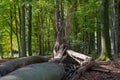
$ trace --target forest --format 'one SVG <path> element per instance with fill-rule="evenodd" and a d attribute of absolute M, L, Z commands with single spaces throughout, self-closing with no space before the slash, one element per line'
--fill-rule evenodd
<path fill-rule="evenodd" d="M 120 80 L 120 0 L 0 0 L 0 80 Z"/>

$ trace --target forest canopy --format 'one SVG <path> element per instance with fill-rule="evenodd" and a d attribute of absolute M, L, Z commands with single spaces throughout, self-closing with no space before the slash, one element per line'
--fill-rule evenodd
<path fill-rule="evenodd" d="M 59 37 L 59 42 L 60 46 L 64 42 L 68 49 L 71 49 L 78 52 L 96 57 L 100 56 L 100 59 L 111 58 L 112 56 L 110 55 L 119 55 L 120 35 L 120 21 L 119 23 L 120 16 L 119 18 L 120 10 L 119 11 L 120 4 L 120 0 L 114 1 L 116 0 L 62 0 L 0 0 L 0 52 L 1 58 L 13 56 L 25 56 L 30 55 L 28 56 L 35 55 L 48 55 L 53 53 L 53 48 L 55 48 L 56 50 L 55 43 Z"/>

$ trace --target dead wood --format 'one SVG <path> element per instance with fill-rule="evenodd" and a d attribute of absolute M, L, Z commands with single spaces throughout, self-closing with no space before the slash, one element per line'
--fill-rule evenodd
<path fill-rule="evenodd" d="M 92 67 L 95 63 L 96 62 L 93 61 L 89 62 L 89 63 L 85 65 L 80 67 L 75 71 L 70 80 L 78 80 L 80 76 L 84 74 L 86 70 Z"/>
<path fill-rule="evenodd" d="M 52 80 L 53 78 L 54 77 L 55 77 L 57 73 L 55 72 L 51 72 L 50 73 L 48 64 L 51 63 L 50 66 L 53 62 L 53 64 L 58 65 L 58 63 L 59 63 L 70 64 L 68 63 L 64 63 L 65 59 L 69 58 L 75 60 L 73 61 L 77 62 L 77 66 L 76 63 L 72 63 L 70 60 L 72 68 L 69 69 L 69 72 L 66 71 L 67 70 L 61 69 L 64 74 L 65 70 L 68 75 L 64 77 L 66 78 L 62 80 L 78 80 L 80 76 L 84 74 L 87 69 L 91 68 L 91 70 L 93 70 L 105 72 L 110 72 L 110 70 L 103 68 L 101 68 L 98 62 L 99 61 L 95 61 L 92 59 L 93 58 L 86 55 L 70 50 L 65 50 L 67 49 L 62 47 L 64 46 L 60 47 L 59 48 L 57 52 L 56 51 L 56 56 L 54 53 L 54 56 L 47 65 L 45 62 L 46 66 L 43 67 L 47 68 L 44 70 L 49 69 L 44 73 L 46 74 L 44 74 L 47 78 L 43 79 L 41 78 L 42 76 L 41 76 L 43 71 L 36 74 L 40 74 L 41 77 L 39 77 L 39 79 L 38 78 L 34 79 L 35 80 Z M 22 72 L 22 70 L 20 70 L 20 74 L 16 74 L 18 73 L 16 71 L 15 73 L 11 71 L 13 71 L 21 67 L 23 67 L 29 64 L 37 63 L 40 62 L 44 62 L 48 61 L 48 58 L 43 57 L 31 56 L 33 57 L 28 57 L 17 59 L 12 60 L 4 63 L 1 65 L 0 66 L 0 72 L 1 76 L 5 75 L 9 73 L 11 74 L 10 75 L 10 76 L 8 75 L 7 77 L 0 79 L 1 80 L 11 80 L 9 79 L 14 80 L 20 80 L 21 76 L 20 76 Z M 28 80 L 28 79 L 30 80 L 34 80 L 31 77 L 30 79 L 29 78 L 30 75 L 32 75 L 27 73 L 31 73 L 29 71 L 25 70 L 27 71 L 22 73 L 27 76 L 24 76 L 22 80 Z M 52 67 L 54 68 L 51 67 L 50 69 L 52 69 L 56 70 L 57 66 L 56 68 Z M 63 76 L 63 73 L 62 76 L 60 74 L 59 77 L 62 78 Z M 10 77 L 15 76 L 16 77 L 12 78 Z M 58 80 L 56 77 L 54 80 Z M 31 72 L 33 74 L 35 72 Z M 50 79 L 49 78 L 51 77 L 53 77 Z M 13 73 L 11 73 L 9 72 L 12 72 Z M 55 74 L 53 75 L 50 74 Z M 66 67 L 65 65 L 64 67 Z M 35 66 L 34 68 L 36 68 Z M 31 71 L 33 71 L 32 69 Z M 70 76 L 69 74 L 70 72 Z M 63 65 L 62 66 L 63 68 Z M 18 71 L 19 73 L 19 70 Z M 59 70 L 58 71 L 59 73 Z M 70 77 L 67 77 L 68 76 Z M 12 76 L 11 75 L 12 74 Z"/>
<path fill-rule="evenodd" d="M 43 62 L 47 62 L 48 60 L 48 58 L 47 57 L 35 56 L 31 56 L 29 57 L 24 57 L 11 60 L 8 61 L 1 64 L 0 67 L 0 75 L 3 76 L 21 67 L 23 67 L 30 64 Z"/>
<path fill-rule="evenodd" d="M 94 66 L 90 68 L 92 69 L 91 70 L 103 72 L 108 73 L 111 71 L 108 69 L 103 68 L 103 67 Z"/>
<path fill-rule="evenodd" d="M 80 65 L 81 63 L 86 61 L 87 62 L 92 60 L 92 57 L 87 56 L 83 54 L 70 50 L 67 50 L 67 54 L 72 58 L 78 62 Z"/>
<path fill-rule="evenodd" d="M 24 67 L 12 72 L 9 74 L 1 78 L 0 79 L 1 80 L 61 80 L 63 76 L 65 73 L 65 71 L 63 65 L 61 65 L 54 63 L 47 62 L 45 63 L 40 63 L 29 65 L 25 67 Z"/>

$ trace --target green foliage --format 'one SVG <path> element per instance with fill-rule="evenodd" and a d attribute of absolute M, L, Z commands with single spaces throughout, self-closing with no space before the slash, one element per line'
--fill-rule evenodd
<path fill-rule="evenodd" d="M 87 45 L 83 42 L 79 40 L 72 40 L 70 44 L 70 49 L 71 49 L 78 52 L 82 52 L 83 49 L 86 48 Z"/>
<path fill-rule="evenodd" d="M 24 3 L 25 3 L 25 8 L 27 4 L 31 4 L 32 6 L 32 49 L 35 54 L 38 54 L 39 50 L 41 54 L 44 54 L 45 52 L 45 55 L 52 51 L 53 46 L 54 42 L 54 20 L 54 0 L 9 0 L 11 1 L 5 0 L 0 0 L 0 39 L 0 44 L 2 44 L 1 48 L 4 53 L 9 53 L 10 49 L 10 9 L 12 10 L 13 24 L 13 49 L 19 50 L 16 48 L 18 47 L 17 43 L 16 34 L 17 33 L 20 39 L 20 21 L 19 16 L 20 18 L 19 11 L 21 2 Z M 87 48 L 87 40 L 85 43 L 83 40 L 83 31 L 85 31 L 88 33 L 94 33 L 95 29 L 94 27 L 95 17 L 100 21 L 99 15 L 100 9 L 99 11 L 100 1 L 98 0 L 76 0 L 78 4 L 77 6 L 75 3 L 76 7 L 77 8 L 70 12 L 70 16 L 71 18 L 69 24 L 70 22 L 70 38 L 71 36 L 70 48 L 76 51 L 81 52 L 82 52 L 82 50 Z M 73 0 L 63 0 L 64 12 L 64 23 L 66 20 L 66 11 L 69 10 L 73 3 Z M 18 28 L 17 28 L 16 27 L 15 15 L 15 11 L 16 11 L 17 23 Z M 27 32 L 27 22 L 26 24 L 26 34 Z M 86 16 L 86 20 L 85 22 L 85 18 Z M 98 27 L 100 25 L 99 23 Z M 17 31 L 16 33 L 16 29 L 17 29 Z M 11 8 L 10 6 L 11 4 Z M 16 5 L 16 9 L 15 8 Z M 40 46 L 40 50 L 39 48 Z M 65 24 L 66 26 L 66 23 Z M 85 26 L 87 27 L 84 27 Z M 26 35 L 27 37 L 27 34 Z"/>

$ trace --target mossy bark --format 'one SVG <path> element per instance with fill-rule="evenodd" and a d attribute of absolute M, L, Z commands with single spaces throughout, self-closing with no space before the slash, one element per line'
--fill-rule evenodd
<path fill-rule="evenodd" d="M 101 54 L 99 58 L 101 60 L 109 60 L 109 58 L 112 58 L 111 53 L 111 46 L 110 42 L 109 29 L 109 13 L 108 9 L 109 7 L 109 3 L 108 2 L 110 1 L 106 0 L 101 0 L 101 43 L 102 49 L 101 47 L 102 51 L 101 49 Z"/>

